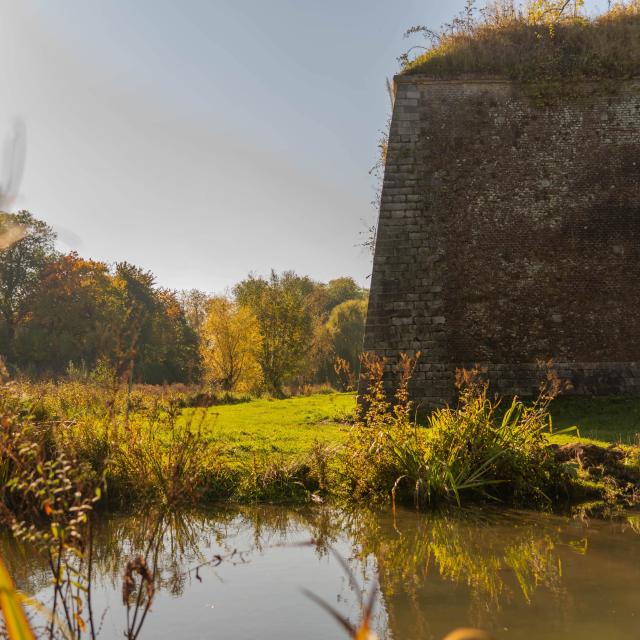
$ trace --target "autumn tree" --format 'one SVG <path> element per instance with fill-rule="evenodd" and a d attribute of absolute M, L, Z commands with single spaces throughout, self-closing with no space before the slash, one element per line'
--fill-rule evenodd
<path fill-rule="evenodd" d="M 258 358 L 266 388 L 277 397 L 282 397 L 285 383 L 305 370 L 305 359 L 312 341 L 314 325 L 310 297 L 316 285 L 310 278 L 298 276 L 291 270 L 278 275 L 273 271 L 268 279 L 251 276 L 237 285 L 234 290 L 235 297 L 240 306 L 250 309 L 257 320 L 261 338 L 261 343 Z"/>
<path fill-rule="evenodd" d="M 189 326 L 175 294 L 156 287 L 155 278 L 152 273 L 124 261 L 115 265 L 114 284 L 118 292 L 123 310 L 117 336 L 117 344 L 114 359 L 118 375 L 130 381 L 138 380 L 150 383 L 168 383 L 193 379 L 199 367 L 199 358 L 196 334 Z"/>
<path fill-rule="evenodd" d="M 0 247 L 0 312 L 1 334 L 0 351 L 11 363 L 14 358 L 14 347 L 16 328 L 22 305 L 37 285 L 43 270 L 55 257 L 54 245 L 56 236 L 52 229 L 45 223 L 35 218 L 27 210 L 14 214 L 0 213 L 0 231 L 3 237 L 10 237 L 11 241 Z"/>
<path fill-rule="evenodd" d="M 22 369 L 39 375 L 46 374 L 61 375 L 71 363 L 92 370 L 100 360 L 112 366 L 118 377 L 131 383 L 135 380 L 153 383 L 189 381 L 199 376 L 198 338 L 188 324 L 174 293 L 156 287 L 152 274 L 125 263 L 119 264 L 113 275 L 106 264 L 82 259 L 75 252 L 55 259 L 44 267 L 39 279 L 22 305 L 16 336 L 16 362 Z"/>
<path fill-rule="evenodd" d="M 116 333 L 123 311 L 106 264 L 82 259 L 75 252 L 55 259 L 44 267 L 39 280 L 23 304 L 22 317 L 16 333 L 16 356 L 19 364 L 28 369 L 56 374 L 62 374 L 71 362 L 77 365 L 83 364 L 90 369 L 94 367 L 99 359 L 112 354 L 116 346 Z"/>
<path fill-rule="evenodd" d="M 183 310 L 184 315 L 187 322 L 191 328 L 196 334 L 200 334 L 203 326 L 208 314 L 208 306 L 212 296 L 198 289 L 191 289 L 178 292 L 177 298 Z"/>
<path fill-rule="evenodd" d="M 207 316 L 202 326 L 200 347 L 205 377 L 211 384 L 225 391 L 249 391 L 257 388 L 261 380 L 261 369 L 258 360 L 262 344 L 262 339 L 258 322 L 254 314 L 248 306 L 241 306 L 233 300 L 223 296 L 210 299 Z"/>

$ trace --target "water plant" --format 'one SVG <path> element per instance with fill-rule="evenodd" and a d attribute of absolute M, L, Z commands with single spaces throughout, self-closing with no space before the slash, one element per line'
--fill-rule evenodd
<path fill-rule="evenodd" d="M 545 385 L 536 401 L 528 405 L 516 397 L 504 409 L 502 401 L 489 398 L 488 385 L 477 380 L 477 372 L 461 373 L 459 405 L 434 410 L 423 426 L 412 415 L 412 406 L 409 396 L 409 382 L 418 357 L 401 356 L 399 364 L 399 383 L 393 403 L 388 400 L 384 386 L 385 360 L 368 354 L 363 360 L 367 389 L 364 395 L 359 419 L 351 433 L 345 470 L 350 489 L 356 497 L 392 496 L 394 501 L 410 499 L 417 505 L 453 502 L 460 505 L 462 499 L 484 498 L 520 505 L 550 505 L 553 499 L 567 494 L 568 477 L 565 470 L 548 447 L 548 436 L 553 429 L 548 407 L 555 393 L 550 386 Z"/>
<path fill-rule="evenodd" d="M 1 559 L 0 561 L 0 609 L 2 612 L 9 640 L 33 640 L 34 636 L 22 606 L 22 599 L 16 590 L 10 575 Z"/>

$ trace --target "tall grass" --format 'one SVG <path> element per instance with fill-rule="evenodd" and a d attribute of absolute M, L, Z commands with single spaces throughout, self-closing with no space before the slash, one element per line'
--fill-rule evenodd
<path fill-rule="evenodd" d="M 43 513 L 22 513 L 33 506 L 33 496 L 20 488 L 25 469 L 38 474 L 38 464 L 52 472 L 67 466 L 74 471 L 69 481 L 80 486 L 102 486 L 104 497 L 96 507 L 160 505 L 169 508 L 210 504 L 217 500 L 259 502 L 323 502 L 335 495 L 348 496 L 350 500 L 396 500 L 424 506 L 487 499 L 515 505 L 545 507 L 567 498 L 582 479 L 590 481 L 588 498 L 598 499 L 598 491 L 613 504 L 624 492 L 627 504 L 640 500 L 630 481 L 637 477 L 638 459 L 628 452 L 620 453 L 621 464 L 597 472 L 593 464 L 587 468 L 547 444 L 552 428 L 548 395 L 529 405 L 518 399 L 501 401 L 491 398 L 486 385 L 465 383 L 457 406 L 437 410 L 423 423 L 416 421 L 408 392 L 415 358 L 401 358 L 401 382 L 393 399 L 386 396 L 383 381 L 385 362 L 367 354 L 363 368 L 369 386 L 344 446 L 311 443 L 284 455 L 274 446 L 253 457 L 235 441 L 233 429 L 213 434 L 210 425 L 203 429 L 204 409 L 182 410 L 183 398 L 157 393 L 127 394 L 119 389 L 115 395 L 94 385 L 35 386 L 10 384 L 0 388 L 0 500 L 5 507 L 27 521 Z M 284 413 L 273 412 L 275 430 Z"/>
<path fill-rule="evenodd" d="M 99 385 L 67 382 L 57 386 L 52 384 L 9 384 L 0 388 L 0 417 L 4 426 L 0 431 L 0 489 L 2 502 L 13 509 L 25 496 L 19 491 L 6 490 L 18 472 L 16 451 L 33 449 L 45 466 L 62 460 L 78 472 L 74 482 L 102 481 L 105 488 L 103 506 L 161 505 L 170 508 L 201 505 L 218 500 L 281 502 L 321 501 L 334 481 L 329 469 L 337 458 L 337 449 L 318 442 L 294 457 L 269 455 L 235 457 L 223 444 L 211 438 L 202 427 L 207 413 L 203 407 L 184 411 L 185 398 L 178 394 L 163 394 L 157 390 L 139 389 L 130 394 L 118 388 L 115 392 Z"/>
<path fill-rule="evenodd" d="M 204 410 L 196 410 L 183 417 L 180 398 L 142 395 L 134 402 L 125 402 L 123 397 L 111 395 L 92 386 L 64 384 L 59 388 L 37 386 L 34 390 L 23 385 L 9 384 L 0 389 L 0 414 L 3 427 L 0 431 L 0 476 L 3 505 L 16 508 L 29 497 L 23 476 L 35 473 L 39 467 L 68 466 L 74 470 L 73 484 L 104 482 L 107 498 L 112 502 L 131 504 L 141 502 L 174 506 L 198 503 L 206 495 L 215 494 L 220 473 L 218 461 L 219 448 L 203 435 L 200 428 Z"/>
<path fill-rule="evenodd" d="M 534 15 L 513 9 L 506 11 L 486 11 L 478 17 L 469 14 L 456 19 L 441 32 L 435 32 L 423 27 L 412 28 L 408 33 L 423 33 L 432 41 L 424 52 L 412 59 L 406 53 L 401 59 L 404 74 L 420 73 L 436 78 L 450 79 L 478 75 L 486 77 L 497 76 L 528 82 L 570 79 L 624 78 L 638 76 L 640 72 L 640 2 L 634 0 L 626 3 L 614 3 L 610 10 L 594 18 L 577 15 Z"/>
<path fill-rule="evenodd" d="M 458 405 L 434 411 L 428 419 L 426 426 L 421 425 L 413 418 L 408 386 L 417 359 L 403 356 L 400 361 L 400 382 L 393 403 L 386 398 L 383 380 L 385 361 L 369 354 L 362 362 L 369 382 L 360 417 L 351 434 L 345 471 L 350 491 L 356 497 L 388 497 L 421 505 L 484 498 L 514 505 L 541 506 L 567 495 L 569 477 L 548 446 L 547 437 L 553 427 L 548 409 L 551 396 L 544 392 L 532 405 L 526 405 L 516 397 L 503 409 L 501 401 L 489 399 L 487 385 L 470 379 L 463 384 Z"/>
<path fill-rule="evenodd" d="M 304 457 L 295 459 L 255 457 L 243 465 L 238 472 L 234 497 L 240 501 L 267 502 L 274 503 L 311 501 L 317 503 L 324 503 L 324 497 L 331 491 L 334 480 L 334 470 L 331 463 L 337 458 L 338 449 L 317 441 Z"/>
<path fill-rule="evenodd" d="M 41 551 L 46 557 L 53 584 L 53 603 L 47 615 L 48 638 L 55 638 L 57 632 L 68 638 L 81 638 L 87 629 L 95 637 L 95 627 L 90 604 L 92 571 L 91 554 L 91 518 L 94 506 L 101 496 L 102 480 L 86 462 L 81 462 L 66 452 L 57 450 L 48 424 L 35 423 L 30 415 L 20 411 L 21 404 L 11 387 L 6 387 L 1 397 L 2 429 L 0 436 L 0 463 L 7 481 L 2 488 L 1 519 L 11 527 L 14 537 Z M 19 635 L 10 637 L 29 637 Z"/>

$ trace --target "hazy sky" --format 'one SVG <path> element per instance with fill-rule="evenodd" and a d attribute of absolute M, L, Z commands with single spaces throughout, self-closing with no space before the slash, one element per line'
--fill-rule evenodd
<path fill-rule="evenodd" d="M 106 261 L 128 260 L 153 271 L 163 286 L 221 291 L 252 272 L 292 269 L 322 281 L 349 274 L 365 285 L 371 257 L 357 245 L 367 226 L 375 221 L 374 180 L 368 173 L 376 158 L 376 143 L 390 108 L 383 81 L 397 71 L 396 57 L 409 45 L 401 36 L 406 28 L 417 23 L 439 26 L 463 6 L 464 0 L 34 0 L 0 0 L 0 134 L 16 115 L 26 120 L 28 144 L 26 170 L 16 208 L 26 208 L 58 229 L 63 250 Z"/>

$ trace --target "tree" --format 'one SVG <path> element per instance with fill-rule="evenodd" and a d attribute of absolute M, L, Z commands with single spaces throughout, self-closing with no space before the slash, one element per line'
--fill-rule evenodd
<path fill-rule="evenodd" d="M 35 218 L 27 210 L 14 214 L 0 213 L 0 233 L 5 239 L 10 238 L 11 242 L 4 242 L 4 247 L 0 249 L 0 320 L 2 324 L 2 336 L 0 348 L 10 363 L 14 358 L 14 347 L 16 327 L 22 306 L 39 282 L 42 271 L 56 256 L 54 246 L 56 234 L 47 224 Z"/>
<path fill-rule="evenodd" d="M 156 288 L 154 274 L 125 262 L 116 265 L 114 283 L 119 293 L 123 310 L 119 330 L 117 334 L 118 343 L 114 357 L 117 374 L 131 382 L 137 380 L 153 384 L 190 381 L 197 375 L 199 368 L 198 337 L 189 326 L 176 296 L 172 291 Z"/>
<path fill-rule="evenodd" d="M 340 304 L 333 309 L 327 323 L 327 329 L 331 338 L 334 355 L 346 361 L 354 372 L 358 372 L 359 364 L 359 359 L 362 352 L 367 308 L 367 300 L 348 300 Z"/>
<path fill-rule="evenodd" d="M 341 277 L 332 280 L 325 284 L 317 285 L 312 295 L 313 302 L 322 321 L 325 322 L 334 307 L 348 300 L 357 299 L 363 299 L 366 295 L 366 290 L 362 288 L 350 277 Z"/>
<path fill-rule="evenodd" d="M 149 317 L 149 331 L 144 333 L 140 342 L 140 353 L 136 368 L 136 378 L 147 383 L 154 384 L 180 382 L 192 382 L 200 376 L 201 365 L 198 336 L 189 325 L 175 293 L 165 289 L 154 289 L 155 302 Z"/>
<path fill-rule="evenodd" d="M 108 268 L 104 263 L 81 259 L 77 254 L 72 253 L 61 257 L 45 266 L 38 283 L 23 304 L 22 320 L 16 331 L 16 358 L 18 363 L 41 372 L 60 374 L 66 370 L 70 362 L 92 369 L 100 358 L 111 355 L 115 348 L 115 338 L 122 311 Z"/>
<path fill-rule="evenodd" d="M 310 297 L 316 286 L 311 279 L 296 275 L 292 270 L 279 275 L 272 271 L 269 279 L 252 276 L 237 285 L 234 290 L 235 297 L 240 306 L 249 308 L 256 317 L 261 335 L 261 344 L 258 356 L 266 388 L 277 397 L 282 397 L 284 384 L 305 370 L 305 357 L 312 342 L 314 325 Z"/>
<path fill-rule="evenodd" d="M 91 370 L 101 361 L 112 367 L 120 380 L 154 383 L 188 382 L 200 376 L 200 360 L 197 334 L 190 328 L 175 293 L 156 287 L 153 274 L 127 263 L 119 263 L 112 274 L 105 263 L 81 259 L 75 252 L 51 261 L 42 268 L 38 279 L 20 305 L 20 316 L 15 335 L 15 363 L 37 374 L 63 374 L 71 363 Z"/>
<path fill-rule="evenodd" d="M 257 319 L 249 307 L 243 307 L 225 297 L 215 297 L 210 300 L 208 314 L 202 326 L 200 346 L 205 376 L 211 383 L 225 391 L 248 391 L 256 388 L 261 380 L 261 369 L 258 361 L 262 340 Z"/>
<path fill-rule="evenodd" d="M 120 325 L 116 334 L 117 340 L 116 350 L 112 356 L 117 375 L 126 379 L 131 383 L 138 368 L 145 355 L 149 358 L 150 354 L 144 354 L 151 341 L 153 326 L 153 316 L 157 309 L 158 301 L 154 292 L 155 280 L 153 274 L 127 262 L 116 263 L 114 278 L 114 285 L 118 292 L 123 309 Z"/>
<path fill-rule="evenodd" d="M 183 310 L 184 315 L 188 324 L 195 333 L 199 335 L 201 331 L 208 314 L 208 306 L 211 299 L 211 295 L 196 289 L 178 291 L 177 298 Z"/>

